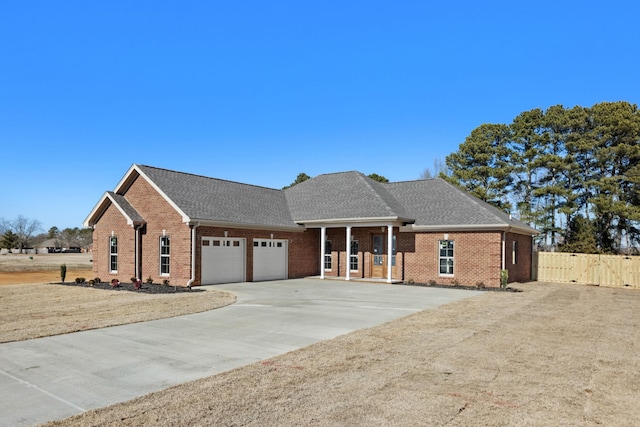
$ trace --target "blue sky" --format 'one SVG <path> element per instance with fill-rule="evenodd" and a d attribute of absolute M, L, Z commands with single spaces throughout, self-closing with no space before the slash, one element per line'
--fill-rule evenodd
<path fill-rule="evenodd" d="M 637 22 L 640 6 L 637 1 L 438 1 L 172 1 L 4 1 L 0 3 L 0 219 L 11 220 L 20 215 L 41 221 L 43 229 L 78 227 L 105 191 L 113 189 L 133 162 L 281 189 L 302 172 L 312 175 L 349 170 L 381 174 L 393 181 L 417 179 L 424 170 L 454 151 L 470 132 L 482 123 L 510 123 L 521 111 L 561 104 L 568 107 L 622 100 L 640 104 L 640 35 Z"/>

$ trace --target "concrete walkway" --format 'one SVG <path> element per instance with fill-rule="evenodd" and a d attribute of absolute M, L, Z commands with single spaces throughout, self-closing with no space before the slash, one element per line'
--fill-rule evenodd
<path fill-rule="evenodd" d="M 0 426 L 30 425 L 67 417 L 88 410 L 124 401 L 177 384 L 223 372 L 360 329 L 369 327 L 478 294 L 473 291 L 305 279 L 296 280 L 218 285 L 216 289 L 231 291 L 239 297 L 236 304 L 208 312 L 166 319 L 12 343 L 0 344 Z"/>

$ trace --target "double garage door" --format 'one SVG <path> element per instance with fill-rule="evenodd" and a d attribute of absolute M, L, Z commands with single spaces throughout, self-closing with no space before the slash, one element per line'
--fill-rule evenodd
<path fill-rule="evenodd" d="M 231 283 L 246 281 L 246 261 L 247 257 L 246 238 L 202 237 L 202 256 L 201 271 L 203 284 Z M 253 239 L 253 281 L 287 279 L 287 265 L 288 253 L 287 240 L 269 239 Z"/>

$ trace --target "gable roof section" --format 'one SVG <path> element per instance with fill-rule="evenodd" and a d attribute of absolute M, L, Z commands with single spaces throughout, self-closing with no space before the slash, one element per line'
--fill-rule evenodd
<path fill-rule="evenodd" d="M 412 227 L 415 231 L 424 230 L 451 230 L 496 229 L 533 235 L 539 233 L 535 229 L 520 221 L 512 218 L 510 215 L 475 197 L 440 178 L 392 183 L 385 184 L 391 194 L 415 216 L 416 220 Z"/>
<path fill-rule="evenodd" d="M 273 189 L 163 169 L 142 165 L 137 165 L 137 170 L 182 214 L 185 221 L 208 222 L 223 224 L 235 224 L 247 226 L 286 228 L 301 228 L 291 218 L 287 205 L 284 193 L 280 190 Z"/>
<path fill-rule="evenodd" d="M 350 222 L 380 220 L 390 221 L 413 222 L 413 218 L 407 212 L 404 206 L 397 201 L 387 190 L 385 185 L 365 176 L 359 172 L 346 172 L 320 175 L 284 190 L 293 219 L 297 222 L 307 224 L 315 222 Z"/>
<path fill-rule="evenodd" d="M 85 226 L 90 226 L 96 223 L 100 217 L 104 214 L 109 205 L 113 204 L 120 212 L 126 220 L 128 225 L 135 226 L 141 225 L 145 223 L 144 219 L 123 196 L 114 192 L 108 191 L 103 196 L 82 224 Z"/>

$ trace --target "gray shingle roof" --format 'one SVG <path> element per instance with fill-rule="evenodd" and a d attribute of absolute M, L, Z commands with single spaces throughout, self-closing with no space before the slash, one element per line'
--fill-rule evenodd
<path fill-rule="evenodd" d="M 111 198 L 125 213 L 131 221 L 135 224 L 143 223 L 144 219 L 126 199 L 125 197 L 112 191 L 108 191 L 108 193 Z"/>
<path fill-rule="evenodd" d="M 291 218 L 283 191 L 207 177 L 141 165 L 138 165 L 139 169 L 154 183 L 191 219 L 279 227 L 298 227 Z"/>
<path fill-rule="evenodd" d="M 512 218 L 506 213 L 439 178 L 423 180 L 391 183 L 386 184 L 389 191 L 416 219 L 415 226 L 453 226 L 476 225 L 480 226 L 499 225 L 516 227 L 536 233 L 535 229 L 522 222 Z"/>
<path fill-rule="evenodd" d="M 321 175 L 298 184 L 285 190 L 287 200 L 293 218 L 297 221 L 309 221 L 331 219 L 389 218 L 407 219 L 411 218 L 404 207 L 387 191 L 385 185 L 365 176 L 361 173 L 354 171 Z"/>
<path fill-rule="evenodd" d="M 133 169 L 143 174 L 190 220 L 235 224 L 249 226 L 298 228 L 305 223 L 341 220 L 361 222 L 381 220 L 408 223 L 419 229 L 474 227 L 482 228 L 493 227 L 507 228 L 512 227 L 521 232 L 535 234 L 536 230 L 521 222 L 512 218 L 506 213 L 480 200 L 439 178 L 434 179 L 389 183 L 380 183 L 355 171 L 320 175 L 285 190 L 267 188 L 141 165 L 134 165 Z M 109 197 L 135 222 L 143 220 L 123 195 L 108 191 Z M 125 177 L 118 187 L 124 191 L 137 173 Z"/>

